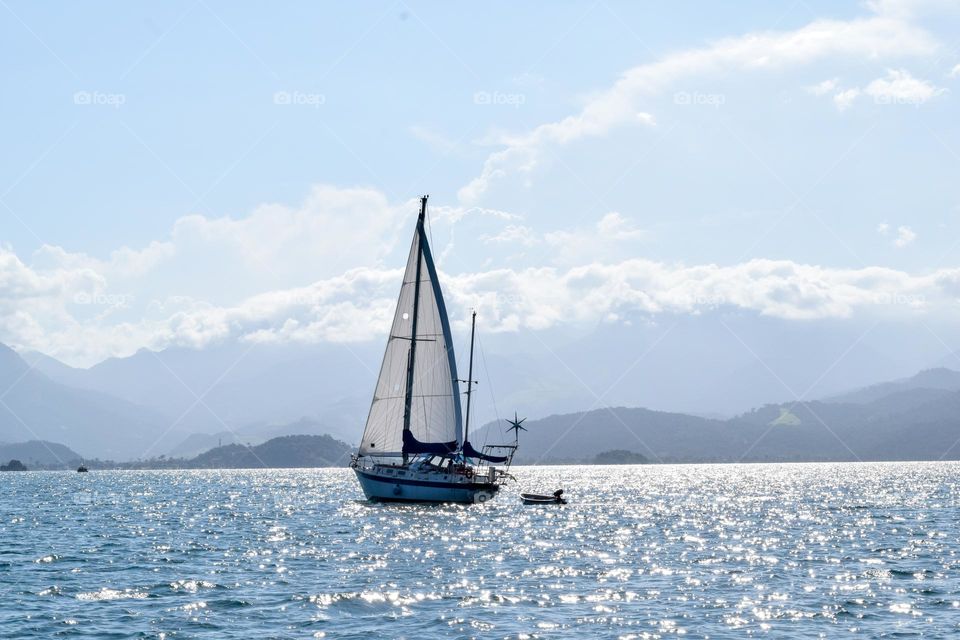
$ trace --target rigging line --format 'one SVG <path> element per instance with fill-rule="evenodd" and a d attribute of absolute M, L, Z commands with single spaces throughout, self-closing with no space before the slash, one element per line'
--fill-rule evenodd
<path fill-rule="evenodd" d="M 501 435 L 503 435 L 502 428 L 502 424 L 497 407 L 492 385 L 489 369 L 485 358 L 485 354 L 482 343 L 482 341 L 478 336 L 477 341 L 480 351 L 484 369 L 486 375 L 492 403 L 497 420 L 497 424 L 501 431 Z M 484 447 L 486 446 L 489 436 L 490 429 L 488 429 L 485 435 Z"/>
<path fill-rule="evenodd" d="M 428 414 L 427 406 L 425 397 L 421 396 L 422 412 L 423 410 L 425 433 L 426 439 L 429 440 L 429 431 L 430 417 Z"/>
<path fill-rule="evenodd" d="M 434 245 L 434 240 L 432 236 L 432 217 L 429 208 L 426 212 L 427 227 L 429 236 L 429 243 L 432 248 Z"/>

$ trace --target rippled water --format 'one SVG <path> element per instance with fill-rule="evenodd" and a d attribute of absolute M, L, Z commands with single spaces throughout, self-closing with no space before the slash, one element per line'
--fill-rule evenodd
<path fill-rule="evenodd" d="M 406 506 L 366 504 L 348 470 L 177 472 L 5 473 L 0 480 L 0 636 L 22 638 L 75 637 L 241 638 L 624 637 L 708 636 L 833 637 L 846 634 L 945 637 L 960 630 L 960 496 L 957 463 L 844 464 L 516 468 L 519 481 L 486 506 Z M 551 490 L 565 486 L 572 503 L 566 507 L 521 506 L 517 490 Z"/>

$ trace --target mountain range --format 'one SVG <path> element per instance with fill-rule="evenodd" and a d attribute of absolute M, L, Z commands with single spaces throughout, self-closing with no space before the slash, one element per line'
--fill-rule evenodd
<path fill-rule="evenodd" d="M 772 332 L 752 332 L 752 348 L 738 361 L 731 341 L 716 333 L 714 345 L 691 341 L 684 321 L 658 337 L 647 327 L 623 332 L 624 358 L 633 362 L 624 372 L 603 364 L 612 354 L 588 335 L 570 339 L 557 349 L 532 346 L 518 354 L 506 351 L 493 336 L 477 346 L 483 367 L 474 407 L 475 424 L 484 424 L 470 440 L 503 440 L 502 422 L 493 422 L 497 408 L 522 408 L 530 417 L 517 461 L 582 461 L 607 451 L 626 450 L 657 460 L 809 460 L 930 458 L 951 457 L 960 428 L 955 417 L 960 406 L 960 373 L 942 366 L 885 382 L 883 374 L 900 370 L 868 348 L 841 350 L 842 343 L 814 345 L 820 334 L 794 335 L 790 350 L 782 350 Z M 278 436 L 327 434 L 348 444 L 358 441 L 380 357 L 380 345 L 273 345 L 236 343 L 200 350 L 176 348 L 109 359 L 89 368 L 74 368 L 37 352 L 18 353 L 0 344 L 0 442 L 40 441 L 65 445 L 80 458 L 131 460 L 167 455 L 185 459 L 221 445 L 257 446 Z M 808 352 L 808 358 L 789 366 L 788 353 Z M 679 410 L 669 409 L 696 395 L 701 399 Z M 764 354 L 762 362 L 751 355 L 753 348 Z M 815 363 L 835 362 L 818 372 Z M 869 371 L 875 384 L 856 384 L 868 378 Z"/>
<path fill-rule="evenodd" d="M 911 378 L 878 384 L 822 400 L 768 404 L 726 420 L 636 408 L 614 407 L 525 421 L 516 462 L 527 463 L 584 461 L 613 448 L 635 451 L 653 461 L 672 462 L 923 460 L 960 459 L 960 372 L 939 368 L 920 372 Z M 474 445 L 506 441 L 501 424 L 490 424 L 478 432 Z"/>
<path fill-rule="evenodd" d="M 29 365 L 11 348 L 0 346 L 0 442 L 46 441 L 62 443 L 80 452 L 124 460 L 133 452 L 172 446 L 183 434 L 163 431 L 164 417 L 155 411 L 103 392 L 79 388 L 55 381 Z"/>

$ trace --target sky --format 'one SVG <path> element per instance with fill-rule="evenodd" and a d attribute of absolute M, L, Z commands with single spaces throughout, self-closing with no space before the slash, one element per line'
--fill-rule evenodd
<path fill-rule="evenodd" d="M 455 329 L 461 332 L 476 307 L 483 330 L 523 342 L 525 333 L 560 329 L 589 331 L 670 316 L 731 310 L 795 323 L 896 317 L 898 321 L 951 324 L 960 299 L 960 5 L 935 0 L 848 2 L 678 2 L 448 3 L 392 2 L 255 4 L 204 1 L 150 3 L 34 3 L 0 0 L 0 136 L 0 342 L 83 366 L 144 348 L 205 347 L 230 340 L 276 343 L 367 342 L 385 338 L 420 194 L 430 194 L 430 231 Z"/>

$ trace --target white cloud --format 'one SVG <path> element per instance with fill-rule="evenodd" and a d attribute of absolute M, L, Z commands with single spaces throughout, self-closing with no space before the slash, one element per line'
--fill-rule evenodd
<path fill-rule="evenodd" d="M 641 123 L 648 126 L 655 126 L 656 124 L 655 118 L 652 114 L 644 112 L 637 112 L 635 115 L 636 119 Z"/>
<path fill-rule="evenodd" d="M 503 138 L 504 148 L 488 156 L 479 175 L 457 192 L 462 202 L 474 202 L 487 191 L 494 182 L 514 172 L 529 172 L 537 165 L 543 149 L 550 145 L 562 145 L 587 137 L 604 135 L 615 127 L 637 121 L 637 113 L 644 98 L 662 92 L 681 79 L 736 70 L 769 70 L 808 63 L 830 57 L 872 58 L 931 54 L 939 45 L 927 32 L 898 18 L 879 15 L 850 21 L 816 20 L 795 31 L 750 33 L 741 37 L 724 39 L 708 47 L 678 52 L 651 63 L 638 66 L 626 71 L 614 85 L 592 98 L 580 112 L 557 121 L 542 124 L 524 134 Z"/>
<path fill-rule="evenodd" d="M 917 239 L 917 235 L 909 226 L 901 225 L 896 228 L 896 235 L 892 241 L 892 245 L 897 248 L 903 248 L 913 243 Z M 879 224 L 876 229 L 878 234 L 885 237 L 889 236 L 891 231 L 891 226 L 885 222 Z"/>
<path fill-rule="evenodd" d="M 632 259 L 610 264 L 593 263 L 565 269 L 533 268 L 518 271 L 505 269 L 448 278 L 447 290 L 451 290 L 455 309 L 482 308 L 485 322 L 498 330 L 541 329 L 565 323 L 594 323 L 608 317 L 636 313 L 697 313 L 720 307 L 733 307 L 781 318 L 799 320 L 849 317 L 859 309 L 888 310 L 928 310 L 938 305 L 953 307 L 952 291 L 960 280 L 960 270 L 946 270 L 920 277 L 876 266 L 860 269 L 832 269 L 786 261 L 756 260 L 730 266 L 705 265 L 687 266 Z"/>
<path fill-rule="evenodd" d="M 897 230 L 897 235 L 894 241 L 894 245 L 898 248 L 903 248 L 914 242 L 917 236 L 915 232 L 909 226 L 899 226 Z"/>
<path fill-rule="evenodd" d="M 939 88 L 926 81 L 914 78 L 908 71 L 900 69 L 889 69 L 885 77 L 874 80 L 864 89 L 865 93 L 873 97 L 875 102 L 879 104 L 905 104 L 920 105 L 935 97 L 944 93 L 947 89 Z"/>
<path fill-rule="evenodd" d="M 737 308 L 775 317 L 794 320 L 849 317 L 861 309 L 921 311 L 953 304 L 953 295 L 960 282 L 960 269 L 942 270 L 925 277 L 885 268 L 833 269 L 781 260 L 755 260 L 731 266 L 666 264 L 647 260 L 632 259 L 610 264 L 593 263 L 569 268 L 537 267 L 518 269 L 505 268 L 459 275 L 441 274 L 452 317 L 465 329 L 470 308 L 481 308 L 488 331 L 540 330 L 564 324 L 595 323 L 613 315 L 677 313 L 696 313 L 721 307 Z M 181 321 L 180 326 L 215 327 L 210 336 L 231 334 L 238 338 L 264 340 L 348 341 L 380 338 L 389 325 L 399 270 L 362 269 L 305 288 L 259 296 L 231 309 L 202 312 Z"/>
<path fill-rule="evenodd" d="M 601 217 L 596 223 L 589 227 L 561 229 L 545 233 L 542 237 L 544 243 L 552 249 L 549 260 L 554 264 L 568 266 L 588 263 L 600 259 L 606 262 L 612 262 L 633 254 L 634 242 L 645 238 L 648 232 L 635 226 L 632 221 L 618 212 L 609 212 Z"/>
<path fill-rule="evenodd" d="M 509 221 L 514 221 L 522 219 L 520 215 L 501 210 L 476 206 L 470 207 L 465 207 L 441 205 L 435 205 L 430 207 L 430 215 L 433 220 L 453 225 L 470 216 L 477 217 L 484 217 L 498 220 Z"/>
<path fill-rule="evenodd" d="M 168 239 L 137 249 L 122 246 L 103 259 L 49 245 L 41 246 L 26 264 L 10 249 L 0 249 L 0 339 L 58 354 L 73 362 L 88 363 L 113 355 L 123 355 L 142 347 L 161 347 L 168 344 L 193 344 L 224 331 L 212 309 L 229 308 L 262 292 L 339 275 L 359 266 L 377 266 L 395 244 L 400 227 L 409 228 L 416 217 L 417 201 L 393 205 L 378 191 L 360 188 L 342 189 L 320 184 L 297 206 L 270 204 L 260 206 L 247 216 L 210 218 L 193 214 L 177 220 Z M 192 321 L 202 313 L 203 323 Z"/>
<path fill-rule="evenodd" d="M 414 200 L 392 206 L 383 194 L 373 189 L 359 188 L 339 188 L 328 185 L 320 185 L 313 188 L 303 203 L 295 207 L 282 204 L 263 204 L 247 216 L 212 218 L 196 215 L 186 216 L 177 221 L 172 232 L 172 240 L 181 256 L 193 252 L 198 260 L 214 259 L 229 264 L 245 265 L 249 272 L 281 278 L 296 274 L 331 275 L 359 265 L 375 263 L 392 248 L 402 224 L 415 219 L 418 204 Z"/>
<path fill-rule="evenodd" d="M 609 212 L 600 218 L 592 228 L 563 229 L 539 234 L 530 227 L 522 224 L 510 224 L 495 234 L 481 236 L 480 240 L 490 244 L 514 244 L 530 247 L 544 243 L 554 248 L 554 262 L 565 263 L 581 260 L 588 260 L 599 255 L 611 255 L 619 242 L 643 239 L 647 232 L 635 226 L 632 221 L 618 212 Z"/>
<path fill-rule="evenodd" d="M 245 216 L 208 217 L 200 215 L 187 215 L 175 221 L 168 238 L 139 249 L 122 247 L 102 259 L 47 244 L 34 253 L 29 264 L 40 274 L 87 271 L 98 277 L 74 288 L 67 300 L 70 304 L 78 297 L 110 302 L 78 310 L 79 314 L 98 313 L 109 307 L 112 314 L 121 309 L 142 309 L 155 300 L 169 306 L 168 297 L 183 300 L 194 298 L 226 305 L 260 292 L 334 276 L 357 266 L 376 265 L 395 247 L 402 228 L 411 227 L 420 204 L 414 199 L 403 203 L 389 203 L 381 192 L 366 188 L 341 188 L 318 184 L 298 205 L 262 204 Z"/>
<path fill-rule="evenodd" d="M 15 305 L 34 299 L 42 299 L 59 296 L 74 289 L 101 286 L 105 280 L 97 272 L 83 265 L 72 268 L 61 268 L 46 270 L 41 272 L 28 267 L 10 249 L 0 248 L 0 306 L 4 312 L 12 312 Z"/>
<path fill-rule="evenodd" d="M 948 74 L 950 78 L 955 78 L 960 77 L 960 64 L 957 64 Z"/>
<path fill-rule="evenodd" d="M 646 233 L 641 229 L 634 227 L 629 220 L 617 212 L 610 212 L 602 217 L 597 224 L 597 231 L 601 236 L 616 240 L 623 240 L 640 238 Z"/>
<path fill-rule="evenodd" d="M 564 266 L 492 269 L 475 273 L 441 274 L 442 282 L 452 316 L 463 330 L 470 307 L 481 307 L 487 327 L 495 331 L 539 330 L 567 324 L 595 323 L 632 314 L 699 313 L 721 307 L 736 308 L 769 316 L 797 320 L 849 317 L 858 312 L 952 312 L 960 289 L 960 269 L 945 269 L 921 277 L 886 268 L 835 269 L 780 260 L 756 260 L 729 266 L 668 264 L 647 260 L 629 259 Z M 0 339 L 21 348 L 37 349 L 76 364 L 90 364 L 111 355 L 126 355 L 144 347 L 160 349 L 176 344 L 200 348 L 226 339 L 271 342 L 344 342 L 380 339 L 389 323 L 402 270 L 362 266 L 300 288 L 289 288 L 250 296 L 235 304 L 215 305 L 184 297 L 159 300 L 145 312 L 127 320 L 109 315 L 79 316 L 69 299 L 78 286 L 104 291 L 103 279 L 86 267 L 41 271 L 28 267 L 5 249 L 0 254 Z M 595 228 L 595 235 L 629 236 L 638 231 L 621 216 L 608 213 Z M 908 243 L 916 237 L 907 226 L 898 227 L 896 242 Z M 548 241 L 561 243 L 572 238 L 553 238 Z"/>
<path fill-rule="evenodd" d="M 833 96 L 833 100 L 838 110 L 844 111 L 850 107 L 855 99 L 860 95 L 860 90 L 857 88 L 851 88 L 837 93 Z"/>
<path fill-rule="evenodd" d="M 836 89 L 839 83 L 839 78 L 833 78 L 831 79 L 825 80 L 815 85 L 807 87 L 807 91 L 812 94 L 818 96 L 826 94 Z"/>
<path fill-rule="evenodd" d="M 86 268 L 110 278 L 130 278 L 142 276 L 175 256 L 177 247 L 171 242 L 160 242 L 156 241 L 139 250 L 125 247 L 112 251 L 107 260 L 100 260 L 82 253 L 71 253 L 58 246 L 43 245 L 32 255 L 32 266 L 44 268 L 49 267 L 69 269 Z"/>
<path fill-rule="evenodd" d="M 525 246 L 532 246 L 541 242 L 541 238 L 529 227 L 525 225 L 518 225 L 510 224 L 498 233 L 493 235 L 485 235 L 480 238 L 483 242 L 488 243 L 500 244 L 507 243 L 516 243 Z"/>

